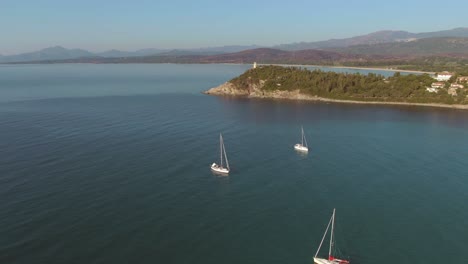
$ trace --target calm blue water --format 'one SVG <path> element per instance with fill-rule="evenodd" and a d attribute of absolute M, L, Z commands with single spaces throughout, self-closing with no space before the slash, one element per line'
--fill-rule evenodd
<path fill-rule="evenodd" d="M 468 237 L 468 111 L 429 108 L 310 103 L 224 98 L 204 95 L 200 92 L 224 82 L 246 70 L 250 66 L 234 65 L 83 65 L 36 65 L 0 66 L 0 263 L 261 263 L 311 263 L 333 209 L 337 209 L 336 235 L 338 248 L 355 263 L 432 263 L 465 262 Z M 232 172 L 228 177 L 212 175 L 208 166 L 219 158 L 218 132 L 223 134 Z M 306 156 L 295 153 L 292 146 L 299 141 L 301 124 L 305 130 L 311 152 Z M 329 249 L 324 245 L 321 256 Z"/>

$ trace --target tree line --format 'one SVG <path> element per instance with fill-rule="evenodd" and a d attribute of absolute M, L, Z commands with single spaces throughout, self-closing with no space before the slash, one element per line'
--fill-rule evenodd
<path fill-rule="evenodd" d="M 263 83 L 262 89 L 267 90 L 285 90 L 290 91 L 299 89 L 301 93 L 327 98 L 348 100 L 375 101 L 429 103 L 460 104 L 467 104 L 466 91 L 459 89 L 458 96 L 452 96 L 447 93 L 447 89 L 443 88 L 437 93 L 431 93 L 425 90 L 435 81 L 431 76 L 426 74 L 416 75 L 415 74 L 403 75 L 397 72 L 392 76 L 386 78 L 380 74 L 370 73 L 366 75 L 356 73 L 351 74 L 347 73 L 326 72 L 319 70 L 309 70 L 304 68 L 296 67 L 264 66 L 255 69 L 251 69 L 230 81 L 241 89 L 247 89 L 253 85 L 259 85 Z"/>

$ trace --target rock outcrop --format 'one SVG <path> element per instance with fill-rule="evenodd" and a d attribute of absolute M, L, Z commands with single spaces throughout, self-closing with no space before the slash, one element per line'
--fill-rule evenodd
<path fill-rule="evenodd" d="M 229 82 L 220 85 L 216 87 L 210 89 L 204 92 L 205 94 L 216 95 L 222 95 L 241 96 L 249 96 L 249 90 L 247 89 L 240 89 L 233 84 Z"/>
<path fill-rule="evenodd" d="M 240 96 L 252 98 L 268 98 L 283 99 L 304 100 L 308 100 L 319 99 L 315 96 L 307 95 L 300 93 L 299 89 L 291 91 L 277 90 L 266 90 L 262 89 L 264 85 L 265 81 L 260 81 L 260 84 L 250 84 L 246 87 L 241 88 L 230 82 L 227 82 L 217 87 L 212 88 L 204 92 L 205 94 L 216 95 L 236 96 Z"/>

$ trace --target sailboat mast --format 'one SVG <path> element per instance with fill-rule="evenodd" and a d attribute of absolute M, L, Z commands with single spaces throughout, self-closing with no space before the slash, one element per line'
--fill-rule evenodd
<path fill-rule="evenodd" d="M 303 133 L 303 138 L 305 143 L 305 147 L 308 147 L 307 141 L 305 136 Z"/>
<path fill-rule="evenodd" d="M 329 228 L 332 221 L 332 218 L 334 217 L 332 217 L 329 222 L 326 229 L 322 239 L 320 243 L 319 247 L 314 257 L 317 257 L 318 254 L 325 238 Z"/>
<path fill-rule="evenodd" d="M 230 170 L 230 169 L 227 157 L 226 151 L 224 146 L 224 142 L 223 145 L 223 147 L 224 155 L 227 167 L 228 170 Z"/>
<path fill-rule="evenodd" d="M 302 125 L 301 128 L 302 133 L 301 140 L 301 145 L 304 146 L 304 131 Z"/>
<path fill-rule="evenodd" d="M 220 166 L 223 167 L 223 140 L 221 132 L 220 135 Z"/>
<path fill-rule="evenodd" d="M 330 242 L 329 255 L 329 259 L 330 259 L 332 252 L 333 242 L 334 226 L 335 210 L 335 209 L 334 207 L 332 218 L 332 224 L 331 229 Z"/>

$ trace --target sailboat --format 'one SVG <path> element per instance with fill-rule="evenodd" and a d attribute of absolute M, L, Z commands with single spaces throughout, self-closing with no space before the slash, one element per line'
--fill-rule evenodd
<path fill-rule="evenodd" d="M 301 133 L 302 131 L 301 139 L 301 143 L 295 144 L 294 147 L 295 150 L 303 152 L 308 152 L 308 148 L 306 139 L 304 133 L 303 127 L 301 125 Z"/>
<path fill-rule="evenodd" d="M 335 209 L 333 209 L 333 213 L 331 218 L 328 224 L 325 232 L 318 249 L 314 257 L 314 263 L 317 264 L 350 264 L 349 260 L 345 260 L 334 257 L 334 251 L 333 253 L 334 245 L 334 233 L 335 213 Z M 328 259 L 322 258 L 318 258 L 317 256 L 329 229 L 330 225 L 331 225 L 330 239 L 330 243 Z"/>
<path fill-rule="evenodd" d="M 220 164 L 213 163 L 211 166 L 211 170 L 214 172 L 220 173 L 223 174 L 228 174 L 230 170 L 230 169 L 226 153 L 223 140 L 222 134 L 220 132 Z M 224 167 L 223 159 L 223 155 L 226 165 L 226 167 Z"/>

